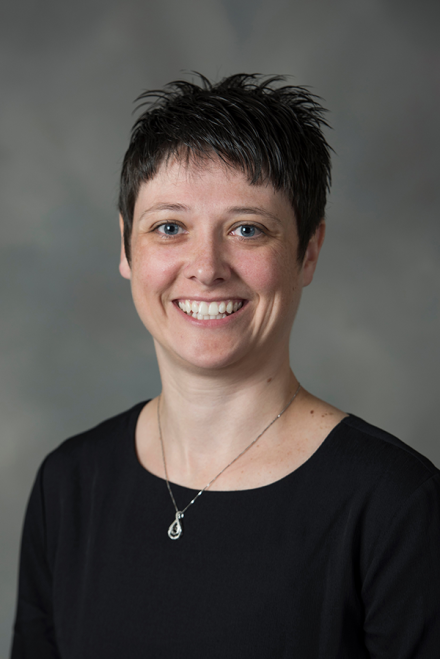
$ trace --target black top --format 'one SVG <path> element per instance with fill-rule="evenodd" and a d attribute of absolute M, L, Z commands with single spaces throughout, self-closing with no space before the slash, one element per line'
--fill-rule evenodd
<path fill-rule="evenodd" d="M 423 456 L 390 435 L 351 415 L 340 422 L 310 459 L 291 474 L 268 486 L 244 491 L 206 491 L 185 514 L 183 536 L 174 542 L 166 535 L 175 513 L 164 480 L 145 471 L 136 458 L 134 432 L 143 403 L 64 443 L 47 457 L 40 469 L 30 499 L 24 527 L 18 604 L 12 658 L 113 659 L 183 658 L 188 659 L 360 659 L 367 657 L 394 659 L 434 659 L 440 655 L 440 472 Z M 174 484 L 173 490 L 178 506 L 184 508 L 196 492 Z"/>

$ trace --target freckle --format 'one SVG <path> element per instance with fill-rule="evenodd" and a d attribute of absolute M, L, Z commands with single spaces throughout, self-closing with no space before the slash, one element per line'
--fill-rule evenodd
<path fill-rule="evenodd" d="M 269 383 L 274 379 L 272 377 L 268 379 L 267 382 L 268 383 Z"/>

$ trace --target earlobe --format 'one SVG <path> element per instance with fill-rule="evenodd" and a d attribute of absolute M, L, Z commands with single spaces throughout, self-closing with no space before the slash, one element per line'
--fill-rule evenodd
<path fill-rule="evenodd" d="M 123 220 L 121 216 L 119 216 L 119 220 L 121 236 L 121 251 L 119 267 L 119 271 L 122 277 L 127 279 L 131 279 L 131 269 L 128 260 L 126 256 L 124 241 L 124 225 Z"/>
<path fill-rule="evenodd" d="M 307 247 L 303 262 L 303 286 L 308 286 L 312 281 L 317 264 L 321 248 L 324 241 L 326 225 L 323 219 L 318 226 Z"/>

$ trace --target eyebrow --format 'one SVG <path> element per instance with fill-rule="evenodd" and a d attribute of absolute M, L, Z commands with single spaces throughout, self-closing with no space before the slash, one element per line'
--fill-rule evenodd
<path fill-rule="evenodd" d="M 234 206 L 226 209 L 226 214 L 237 215 L 260 215 L 274 221 L 279 224 L 282 224 L 279 218 L 265 209 L 257 206 Z M 186 212 L 190 210 L 189 207 L 179 203 L 172 203 L 162 202 L 153 205 L 142 213 L 139 219 L 141 219 L 150 213 L 161 211 Z"/>
<path fill-rule="evenodd" d="M 260 215 L 267 218 L 272 220 L 280 224 L 281 222 L 279 218 L 265 209 L 260 207 L 251 207 L 247 206 L 243 207 L 239 206 L 235 206 L 227 209 L 227 212 L 231 214 L 248 215 Z"/>
<path fill-rule="evenodd" d="M 176 203 L 169 203 L 165 202 L 163 203 L 158 203 L 143 211 L 139 219 L 141 219 L 146 215 L 153 212 L 162 211 L 169 211 L 176 212 L 189 211 L 188 207 L 182 204 Z"/>

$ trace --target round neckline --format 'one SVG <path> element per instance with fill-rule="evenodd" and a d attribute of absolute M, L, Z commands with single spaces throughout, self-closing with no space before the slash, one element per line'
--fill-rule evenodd
<path fill-rule="evenodd" d="M 298 477 L 298 474 L 306 470 L 327 451 L 333 437 L 341 426 L 347 422 L 353 415 L 349 414 L 341 419 L 328 434 L 314 452 L 300 465 L 295 469 L 284 476 L 270 483 L 253 488 L 232 490 L 205 490 L 204 495 L 223 495 L 240 494 L 245 495 L 250 493 L 267 492 L 267 488 L 271 488 L 283 486 L 288 480 Z M 151 472 L 140 463 L 136 449 L 136 429 L 139 417 L 143 409 L 152 399 L 141 402 L 132 408 L 129 426 L 130 454 L 136 464 L 136 468 L 149 478 L 159 484 L 163 484 L 166 488 L 166 479 Z M 186 492 L 192 497 L 201 490 L 187 487 L 170 481 L 171 487 L 177 491 Z"/>

